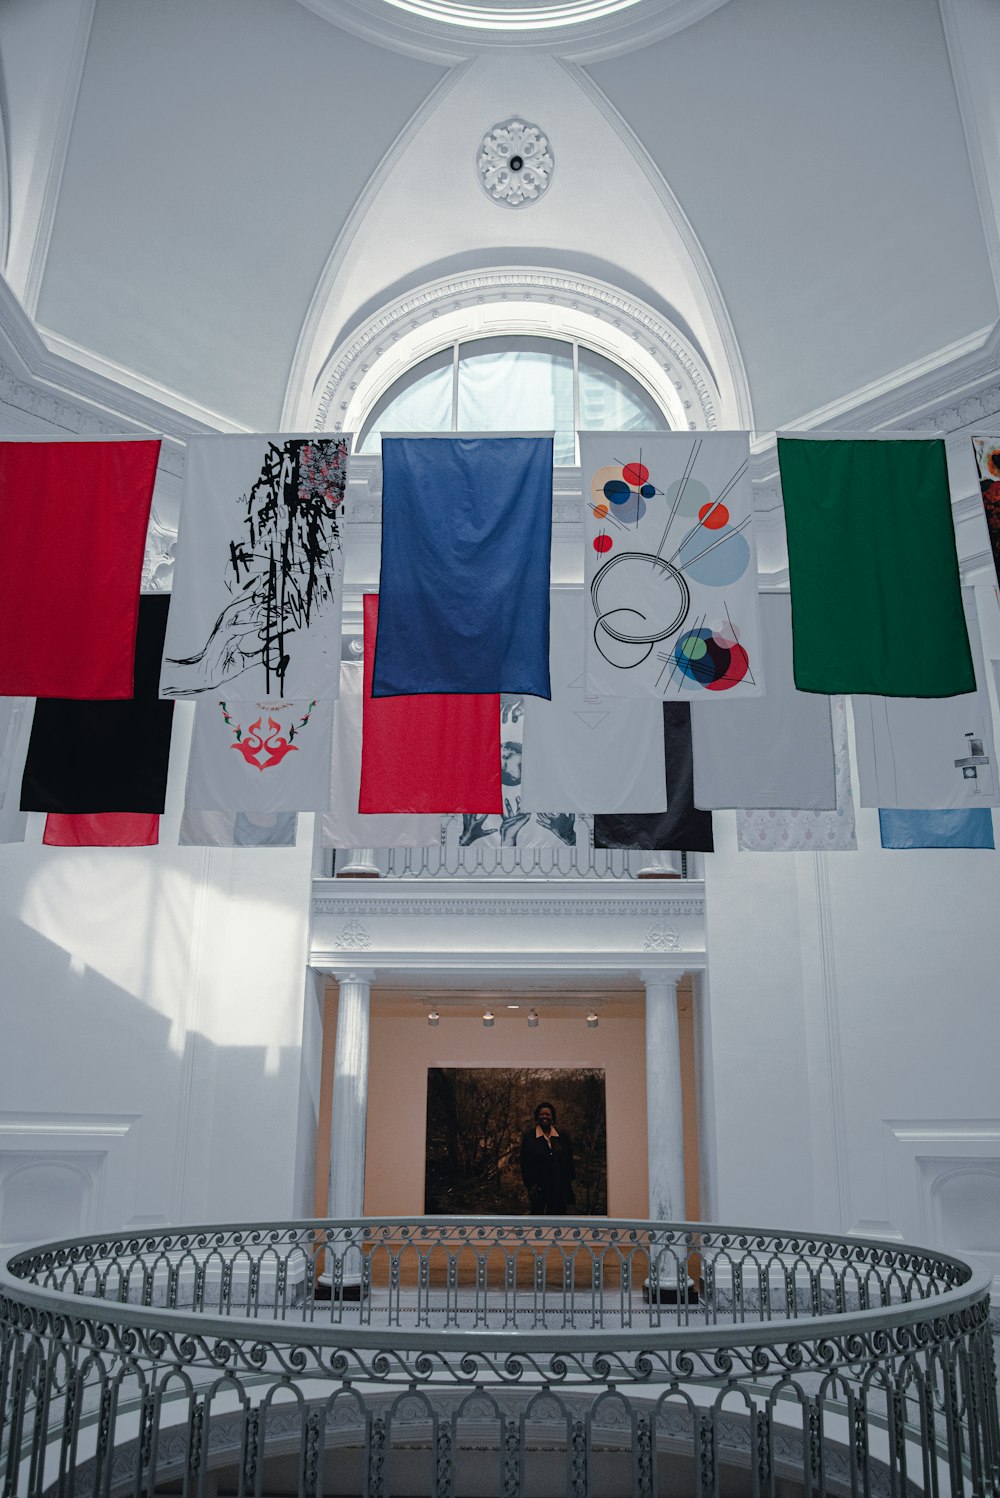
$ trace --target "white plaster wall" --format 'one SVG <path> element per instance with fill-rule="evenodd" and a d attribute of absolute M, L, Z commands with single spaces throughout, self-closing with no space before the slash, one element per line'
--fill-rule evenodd
<path fill-rule="evenodd" d="M 985 1226 L 978 1202 L 993 1200 L 1000 1163 L 1000 1110 L 995 1061 L 1000 1045 L 1000 1008 L 996 1001 L 996 912 L 1000 903 L 1000 862 L 995 851 L 882 851 L 876 811 L 858 807 L 858 852 L 811 854 L 738 854 L 733 813 L 716 814 L 716 854 L 705 858 L 709 961 L 706 1037 L 712 1060 L 709 1132 L 715 1142 L 712 1212 L 717 1219 L 872 1233 L 976 1254 L 1000 1273 L 1000 1218 Z M 1000 656 L 1000 614 L 991 588 L 977 591 L 987 659 Z"/>
<path fill-rule="evenodd" d="M 173 744 L 167 814 L 161 821 L 161 845 L 154 849 L 57 850 L 30 843 L 0 847 L 0 919 L 4 956 L 0 1002 L 0 1222 L 3 1218 L 4 1173 L 30 1151 L 40 1164 L 73 1164 L 83 1154 L 89 1177 L 79 1220 L 63 1223 L 66 1233 L 157 1223 L 279 1218 L 302 1207 L 302 1182 L 311 1183 L 313 1136 L 301 1127 L 303 1047 L 303 976 L 307 954 L 311 818 L 295 850 L 214 850 L 176 847 L 187 745 L 184 704 Z M 37 1228 L 49 1231 L 52 1213 L 45 1177 L 38 1175 Z M 31 1211 L 21 1203 L 15 1215 L 25 1237 L 33 1234 Z M 33 817 L 28 838 L 40 840 L 42 817 Z M 305 1042 L 318 1053 L 318 1038 L 308 1029 Z"/>
<path fill-rule="evenodd" d="M 177 842 L 193 708 L 185 702 L 175 707 L 166 811 L 156 849 L 52 849 L 41 846 L 43 816 L 31 814 L 26 843 L 0 846 L 0 1236 L 30 1237 L 178 1222 L 280 1218 L 305 1208 L 313 1172 L 315 1099 L 320 1048 L 317 1015 L 303 1004 L 303 977 L 307 963 L 313 819 L 303 815 L 296 849 L 236 850 L 181 848 Z M 52 430 L 40 416 L 0 407 L 0 432 Z"/>

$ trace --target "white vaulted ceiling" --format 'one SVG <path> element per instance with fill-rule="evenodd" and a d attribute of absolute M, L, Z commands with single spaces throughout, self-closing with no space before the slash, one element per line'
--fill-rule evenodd
<path fill-rule="evenodd" d="M 729 422 L 749 417 L 761 433 L 979 346 L 998 317 L 994 273 L 940 10 L 969 0 L 643 0 L 516 33 L 472 24 L 467 16 L 424 15 L 390 0 L 6 0 L 0 15 L 0 75 L 9 174 L 7 275 L 53 349 L 212 424 L 268 429 L 307 413 L 326 361 L 353 329 L 427 281 L 510 265 L 592 277 L 661 312 L 696 349 L 726 397 Z M 518 113 L 544 128 L 557 160 L 551 188 L 538 204 L 514 211 L 491 202 L 475 180 L 476 146 L 493 123 Z M 471 5 L 471 11 L 512 15 L 511 4 Z"/>
<path fill-rule="evenodd" d="M 393 139 L 443 75 L 440 68 L 379 49 L 331 26 L 292 0 L 173 0 L 98 0 L 38 308 L 41 325 L 247 426 L 272 426 L 277 420 L 292 352 L 319 272 L 352 206 Z"/>

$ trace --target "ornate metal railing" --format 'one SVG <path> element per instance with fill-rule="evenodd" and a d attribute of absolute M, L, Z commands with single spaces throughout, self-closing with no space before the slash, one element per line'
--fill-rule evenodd
<path fill-rule="evenodd" d="M 464 822 L 482 822 L 482 818 L 443 817 L 439 844 L 428 847 L 336 852 L 336 868 L 366 868 L 387 880 L 537 879 L 542 880 L 632 880 L 651 874 L 688 878 L 690 855 L 594 848 L 593 841 L 593 816 L 579 815 L 551 819 L 572 842 L 565 841 L 551 830 L 547 842 L 541 845 L 523 841 L 501 841 L 502 824 L 484 836 L 475 836 L 476 827 L 464 828 Z M 519 816 L 508 820 L 531 825 L 537 817 Z M 523 840 L 525 828 L 517 827 L 513 834 Z M 487 825 L 500 821 L 492 818 Z"/>
<path fill-rule="evenodd" d="M 6 1498 L 48 1495 L 263 1494 L 505 1494 L 878 1495 L 1000 1494 L 1000 1450 L 987 1278 L 949 1256 L 893 1243 L 716 1226 L 558 1219 L 537 1222 L 427 1218 L 404 1221 L 306 1222 L 180 1230 L 61 1243 L 19 1252 L 0 1273 L 0 1490 Z"/>

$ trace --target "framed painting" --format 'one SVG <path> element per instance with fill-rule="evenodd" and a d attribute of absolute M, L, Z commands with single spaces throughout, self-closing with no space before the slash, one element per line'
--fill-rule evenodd
<path fill-rule="evenodd" d="M 432 1068 L 428 1072 L 424 1212 L 450 1216 L 469 1215 L 607 1215 L 605 1073 L 598 1069 Z"/>

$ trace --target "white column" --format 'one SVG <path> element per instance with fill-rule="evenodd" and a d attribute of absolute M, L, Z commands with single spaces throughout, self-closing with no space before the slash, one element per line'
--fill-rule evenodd
<path fill-rule="evenodd" d="M 642 975 L 646 991 L 646 1066 L 649 1213 L 652 1220 L 676 1221 L 685 1219 L 683 1119 L 677 996 L 678 974 L 651 972 Z"/>
<path fill-rule="evenodd" d="M 370 971 L 355 971 L 339 977 L 339 995 L 332 1102 L 330 1187 L 328 1215 L 335 1219 L 363 1216 L 370 1015 L 370 991 L 374 973 Z"/>
<path fill-rule="evenodd" d="M 682 877 L 681 852 L 656 851 L 643 856 L 642 864 L 635 877 L 639 879 L 661 878 L 678 879 Z"/>
<path fill-rule="evenodd" d="M 336 868 L 336 878 L 380 878 L 380 871 L 376 865 L 375 849 L 353 849 L 349 858 L 341 864 L 339 856 Z"/>

